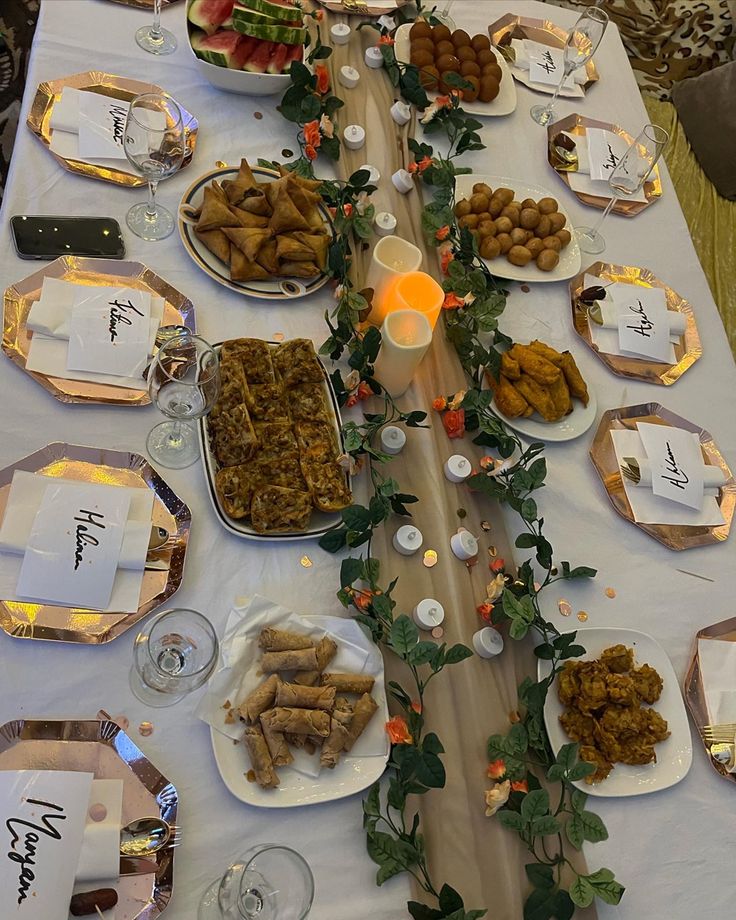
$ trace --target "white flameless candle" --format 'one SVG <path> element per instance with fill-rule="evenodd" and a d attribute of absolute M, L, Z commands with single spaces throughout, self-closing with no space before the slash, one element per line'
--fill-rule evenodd
<path fill-rule="evenodd" d="M 461 483 L 470 476 L 472 469 L 470 461 L 462 455 L 453 455 L 444 463 L 444 475 L 450 482 L 457 483 Z"/>
<path fill-rule="evenodd" d="M 346 127 L 343 134 L 343 139 L 346 146 L 350 149 L 356 150 L 360 149 L 364 146 L 366 137 L 365 129 L 359 125 L 353 124 Z"/>
<path fill-rule="evenodd" d="M 432 329 L 426 317 L 416 311 L 402 310 L 388 314 L 381 328 L 382 343 L 374 368 L 374 376 L 393 397 L 401 396 L 409 386 L 416 371 L 431 343 L 432 337 Z"/>
<path fill-rule="evenodd" d="M 348 25 L 343 23 L 337 23 L 332 26 L 330 32 L 333 43 L 339 45 L 343 45 L 348 43 L 350 38 L 351 32 L 352 31 Z"/>
<path fill-rule="evenodd" d="M 359 167 L 360 170 L 365 170 L 369 172 L 369 183 L 375 185 L 379 182 L 381 176 L 380 172 L 376 167 L 369 164 L 364 164 Z"/>
<path fill-rule="evenodd" d="M 420 531 L 412 525 L 403 525 L 395 533 L 392 541 L 394 549 L 399 553 L 407 556 L 412 555 L 418 551 L 421 547 L 423 542 L 423 537 Z"/>
<path fill-rule="evenodd" d="M 372 46 L 366 49 L 364 58 L 367 66 L 373 69 L 380 69 L 383 65 L 383 55 L 380 48 L 377 46 Z"/>
<path fill-rule="evenodd" d="M 432 598 L 427 598 L 420 601 L 414 609 L 413 614 L 413 618 L 418 627 L 421 629 L 429 631 L 437 627 L 443 622 L 445 614 L 442 605 L 436 600 Z"/>
<path fill-rule="evenodd" d="M 390 112 L 393 120 L 399 125 L 405 125 L 411 120 L 411 110 L 410 106 L 401 100 L 397 100 L 391 107 Z"/>
<path fill-rule="evenodd" d="M 365 286 L 373 289 L 372 309 L 367 321 L 375 325 L 380 325 L 389 311 L 384 293 L 394 279 L 399 275 L 415 271 L 422 265 L 422 252 L 413 244 L 395 235 L 388 235 L 378 240 L 374 247 L 369 268 L 366 277 Z"/>
<path fill-rule="evenodd" d="M 414 184 L 411 174 L 404 168 L 400 169 L 392 175 L 392 182 L 395 188 L 402 194 L 407 194 L 413 190 Z"/>
<path fill-rule="evenodd" d="M 486 658 L 492 658 L 500 654 L 504 646 L 503 638 L 497 630 L 491 627 L 485 627 L 473 634 L 472 643 L 474 648 L 479 657 Z"/>
<path fill-rule="evenodd" d="M 406 434 L 403 430 L 396 426 L 387 426 L 382 430 L 380 439 L 381 441 L 381 447 L 384 452 L 391 455 L 398 455 L 406 444 Z"/>
<path fill-rule="evenodd" d="M 338 79 L 341 85 L 346 88 L 355 88 L 358 84 L 360 80 L 360 74 L 358 70 L 348 65 L 343 65 L 339 72 Z"/>
<path fill-rule="evenodd" d="M 471 559 L 478 555 L 479 547 L 477 539 L 467 530 L 463 530 L 451 536 L 450 544 L 452 551 L 457 558 L 463 561 Z"/>
<path fill-rule="evenodd" d="M 397 226 L 397 219 L 392 213 L 383 211 L 376 214 L 374 221 L 376 232 L 379 236 L 384 237 L 394 234 Z"/>

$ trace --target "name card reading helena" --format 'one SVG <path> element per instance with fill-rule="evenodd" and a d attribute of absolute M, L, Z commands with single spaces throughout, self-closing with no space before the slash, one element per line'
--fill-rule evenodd
<path fill-rule="evenodd" d="M 5 920 L 20 918 L 27 920 L 67 920 L 75 873 L 83 838 L 88 801 L 93 777 L 92 773 L 56 771 L 1 771 L 0 776 L 0 916 Z"/>
<path fill-rule="evenodd" d="M 648 423 L 638 423 L 637 428 L 652 469 L 652 490 L 655 494 L 699 510 L 703 507 L 704 491 L 704 462 L 697 434 L 678 428 Z"/>
<path fill-rule="evenodd" d="M 78 485 L 64 483 L 47 486 L 35 517 L 22 563 L 17 588 L 18 597 L 93 609 L 103 609 L 109 604 L 117 569 L 131 498 L 127 490 L 110 486 L 82 483 Z"/>

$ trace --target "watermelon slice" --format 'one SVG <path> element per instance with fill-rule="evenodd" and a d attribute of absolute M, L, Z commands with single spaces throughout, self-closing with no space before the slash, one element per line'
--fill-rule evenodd
<path fill-rule="evenodd" d="M 302 21 L 302 12 L 299 6 L 289 0 L 239 0 L 239 6 L 244 7 L 278 20 L 287 21 Z"/>
<path fill-rule="evenodd" d="M 271 25 L 272 20 L 268 20 L 268 23 L 252 22 L 242 16 L 236 6 L 233 12 L 233 23 L 235 28 L 244 34 L 275 43 L 296 44 L 303 44 L 306 38 L 306 29 L 281 25 Z"/>
<path fill-rule="evenodd" d="M 256 45 L 249 55 L 242 68 L 249 72 L 262 74 L 266 73 L 275 47 L 273 42 L 256 40 Z"/>
<path fill-rule="evenodd" d="M 283 72 L 288 52 L 289 46 L 283 43 L 277 44 L 267 67 L 267 73 L 272 74 L 280 74 Z"/>
<path fill-rule="evenodd" d="M 244 43 L 242 35 L 238 32 L 227 30 L 220 30 L 215 33 L 198 39 L 196 32 L 190 43 L 198 56 L 213 65 L 239 70 L 243 68 L 249 49 Z"/>
<path fill-rule="evenodd" d="M 211 35 L 215 33 L 232 15 L 235 0 L 191 0 L 187 15 L 190 22 L 196 27 Z"/>

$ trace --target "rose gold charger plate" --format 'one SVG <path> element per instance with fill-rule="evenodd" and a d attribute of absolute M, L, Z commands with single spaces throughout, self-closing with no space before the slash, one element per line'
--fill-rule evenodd
<path fill-rule="evenodd" d="M 582 203 L 596 208 L 605 209 L 611 199 L 611 195 L 598 195 L 573 189 L 570 185 L 569 175 L 570 170 L 564 168 L 565 163 L 555 155 L 553 138 L 562 131 L 580 138 L 580 142 L 586 143 L 586 128 L 598 128 L 609 131 L 622 137 L 630 145 L 635 138 L 618 125 L 594 119 L 578 114 L 571 114 L 547 127 L 547 154 L 549 163 L 560 178 Z M 629 217 L 633 217 L 654 203 L 663 194 L 659 166 L 655 165 L 651 178 L 646 181 L 643 188 L 646 201 L 634 201 L 618 198 L 612 209 L 613 213 Z"/>
<path fill-rule="evenodd" d="M 622 266 L 598 261 L 594 263 L 570 281 L 570 293 L 573 324 L 576 332 L 611 371 L 619 376 L 667 386 L 678 380 L 702 355 L 702 348 L 691 305 L 676 292 L 661 281 L 648 269 L 632 266 Z M 577 306 L 577 299 L 584 288 L 586 275 L 592 275 L 604 283 L 619 282 L 647 288 L 659 288 L 665 291 L 668 310 L 684 314 L 688 320 L 685 333 L 674 347 L 676 359 L 675 365 L 650 359 L 600 351 L 592 339 L 590 323 L 586 312 Z"/>
<path fill-rule="evenodd" d="M 144 406 L 151 403 L 144 379 L 140 390 L 87 381 L 75 381 L 26 370 L 26 362 L 33 333 L 28 331 L 26 324 L 31 307 L 40 297 L 44 278 L 51 277 L 67 282 L 91 286 L 118 285 L 145 291 L 165 298 L 162 325 L 183 325 L 195 332 L 195 316 L 193 304 L 188 298 L 143 264 L 138 262 L 64 256 L 46 265 L 31 275 L 7 288 L 4 294 L 2 349 L 9 358 L 61 402 L 70 403 L 96 403 L 129 406 Z"/>
<path fill-rule="evenodd" d="M 704 734 L 704 727 L 712 722 L 708 709 L 704 686 L 704 678 L 701 670 L 699 656 L 699 640 L 727 642 L 736 642 L 736 618 L 730 618 L 721 622 L 702 629 L 696 634 L 694 654 L 684 682 L 684 690 L 685 700 L 711 764 L 718 773 L 731 782 L 736 782 L 736 774 L 729 773 L 726 766 L 713 758 L 710 753 L 711 743 L 706 740 Z"/>
<path fill-rule="evenodd" d="M 319 0 L 320 4 L 333 13 L 376 16 L 389 15 L 410 1 L 408 0 L 395 0 L 388 4 L 380 4 L 372 3 L 371 0 Z"/>
<path fill-rule="evenodd" d="M 140 9 L 153 10 L 154 0 L 109 0 L 111 2 Z M 166 7 L 178 2 L 180 0 L 162 0 L 162 7 Z"/>
<path fill-rule="evenodd" d="M 610 410 L 604 413 L 590 449 L 590 457 L 601 479 L 613 507 L 623 517 L 664 545 L 673 550 L 681 550 L 721 543 L 728 538 L 736 504 L 736 483 L 729 468 L 708 431 L 666 409 L 658 403 L 649 403 Z M 698 435 L 705 465 L 719 466 L 728 479 L 720 489 L 717 501 L 725 520 L 724 524 L 717 526 L 663 525 L 636 522 L 624 489 L 621 473 L 609 432 L 618 429 L 635 430 L 637 421 L 682 428 Z"/>
<path fill-rule="evenodd" d="M 155 495 L 151 526 L 163 528 L 169 534 L 164 544 L 148 552 L 137 609 L 133 611 L 107 612 L 0 598 L 0 628 L 9 635 L 18 638 L 90 644 L 106 643 L 119 636 L 172 596 L 181 584 L 191 524 L 191 512 L 142 455 L 134 453 L 80 446 L 56 442 L 0 470 L 0 523 L 4 515 L 13 474 L 18 469 L 47 476 L 109 485 L 150 489 Z"/>
<path fill-rule="evenodd" d="M 140 818 L 158 815 L 172 825 L 177 825 L 178 792 L 116 723 L 110 721 L 84 720 L 48 721 L 19 719 L 0 726 L 0 770 L 57 770 L 93 773 L 96 779 L 119 779 L 123 782 L 122 825 Z M 152 920 L 164 911 L 170 901 L 173 889 L 173 870 L 175 847 L 166 847 L 145 859 L 156 871 L 134 873 L 139 860 L 121 857 L 120 866 L 121 876 L 116 886 L 119 899 L 115 909 L 116 920 Z M 85 890 L 92 890 L 97 886 L 91 882 Z"/>
<path fill-rule="evenodd" d="M 508 12 L 488 27 L 488 32 L 492 44 L 502 49 L 510 45 L 512 39 L 526 39 L 555 48 L 564 48 L 569 33 L 549 20 L 525 17 Z M 599 74 L 592 58 L 585 65 L 587 80 L 581 87 L 585 93 L 593 83 L 599 80 Z M 520 69 L 512 67 L 512 74 L 531 89 L 550 94 L 554 91 L 554 86 L 544 87 L 533 85 L 519 76 Z M 560 95 L 564 98 L 567 94 L 563 91 Z"/>
<path fill-rule="evenodd" d="M 159 93 L 165 91 L 158 85 L 105 73 L 101 71 L 90 71 L 40 83 L 36 92 L 26 124 L 60 164 L 71 172 L 128 187 L 139 187 L 147 184 L 144 177 L 129 170 L 127 160 L 122 160 L 120 169 L 86 163 L 81 160 L 61 157 L 51 150 L 51 134 L 50 121 L 54 106 L 58 103 L 64 87 L 72 87 L 80 90 L 93 92 L 127 102 L 144 93 Z M 186 150 L 180 170 L 191 162 L 198 135 L 198 120 L 180 105 L 186 136 Z"/>

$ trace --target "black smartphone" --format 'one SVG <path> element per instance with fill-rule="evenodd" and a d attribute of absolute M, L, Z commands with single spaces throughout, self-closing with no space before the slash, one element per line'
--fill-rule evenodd
<path fill-rule="evenodd" d="M 115 219 L 104 217 L 70 217 L 14 215 L 10 222 L 16 250 L 21 259 L 51 260 L 66 255 L 121 259 L 125 256 L 125 248 L 119 224 Z"/>

